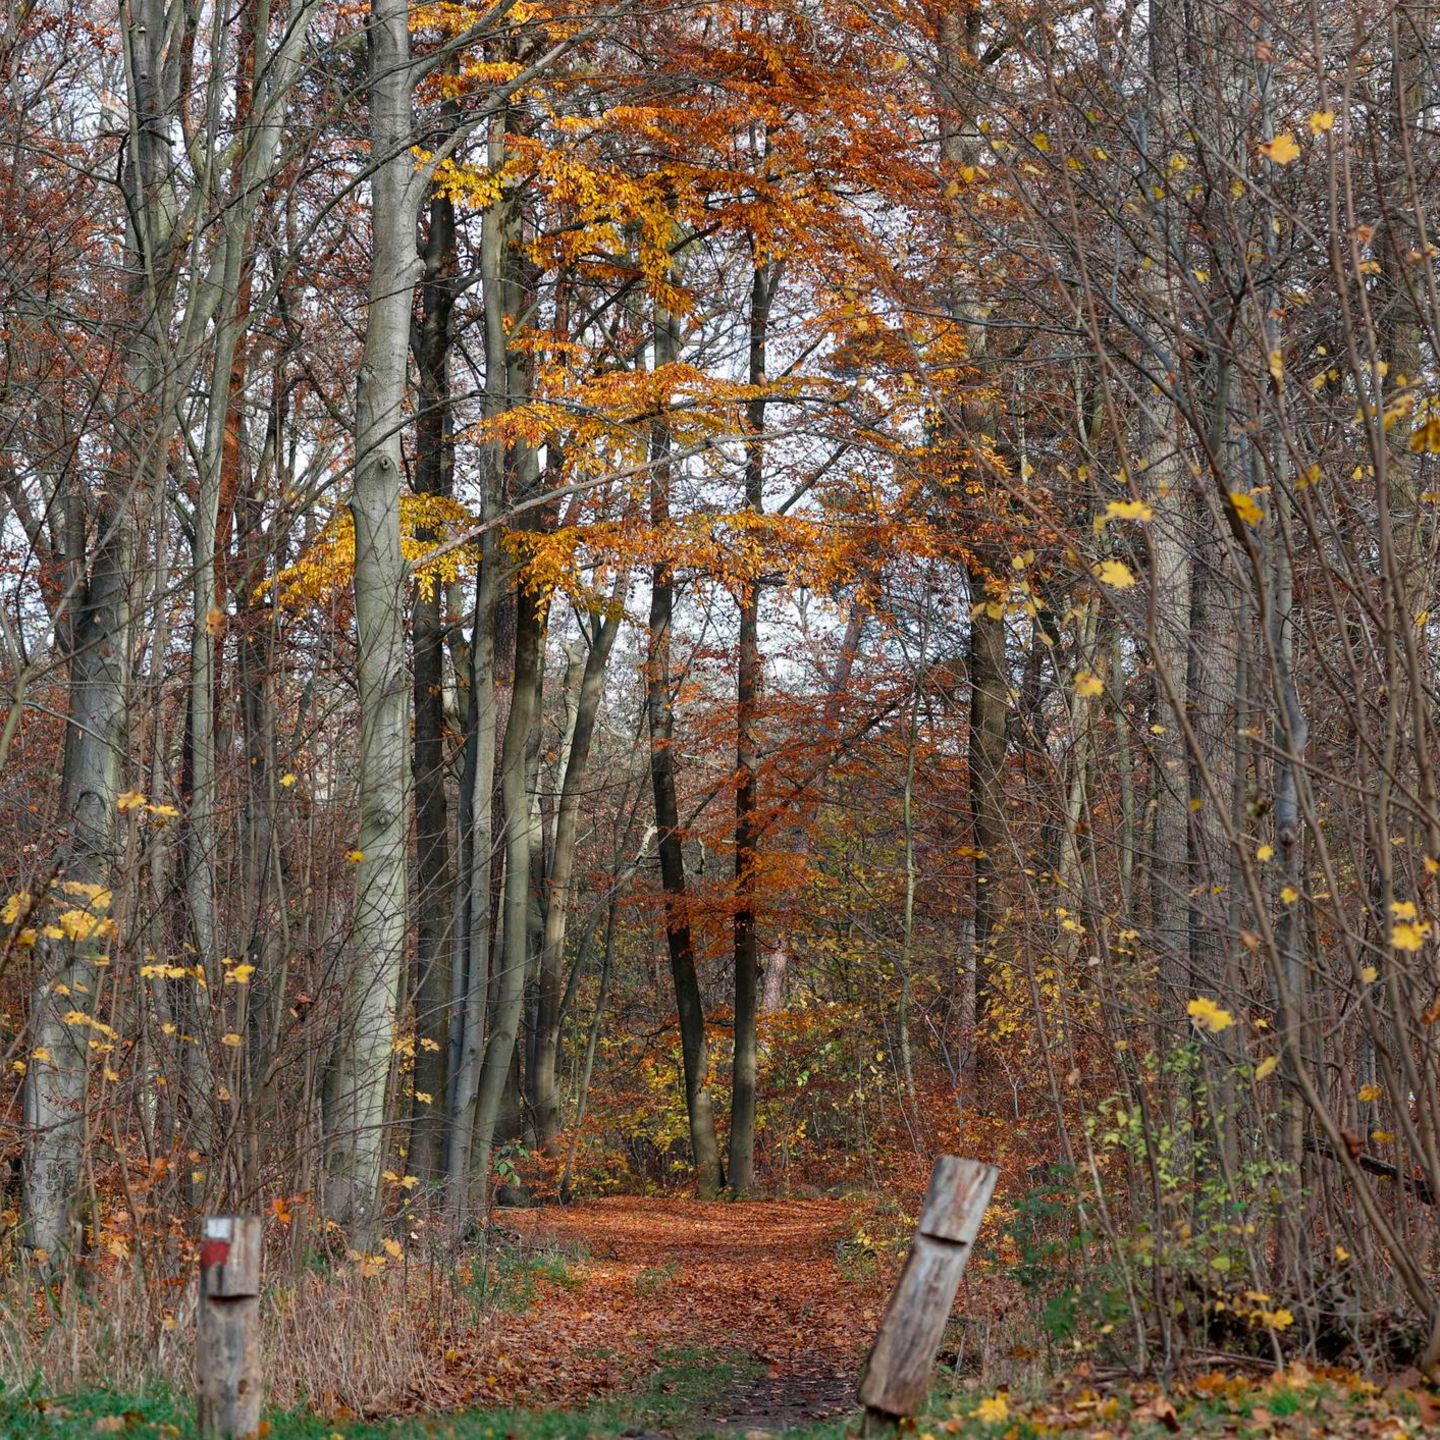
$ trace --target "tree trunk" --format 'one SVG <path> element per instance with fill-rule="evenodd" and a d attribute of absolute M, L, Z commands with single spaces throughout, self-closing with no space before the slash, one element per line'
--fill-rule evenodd
<path fill-rule="evenodd" d="M 444 667 L 447 637 L 442 615 L 443 587 L 433 578 L 428 583 L 417 582 L 412 607 L 414 713 L 413 756 L 417 843 L 416 952 L 412 991 L 415 1020 L 414 1094 L 407 1168 L 422 1181 L 440 1178 L 445 1131 L 454 880 L 450 849 L 446 781 Z M 445 195 L 432 195 L 421 288 L 421 310 L 414 340 L 419 386 L 414 487 L 418 495 L 450 496 L 452 489 L 451 417 L 448 367 L 455 285 L 455 236 L 453 204 Z M 422 527 L 417 534 L 422 543 L 436 538 Z"/>
<path fill-rule="evenodd" d="M 472 1163 L 482 1188 L 487 1182 L 492 1146 L 516 1050 L 529 958 L 529 913 L 531 905 L 531 854 L 537 813 L 531 801 L 529 760 L 532 736 L 541 719 L 544 649 L 548 603 L 521 582 L 517 587 L 514 684 L 502 751 L 501 789 L 504 818 L 505 877 L 497 993 L 479 1081 Z"/>
<path fill-rule="evenodd" d="M 756 924 L 757 851 L 761 826 L 758 803 L 759 703 L 764 669 L 759 644 L 759 576 L 742 577 L 738 636 L 735 863 L 736 905 L 733 926 L 734 988 L 734 1037 L 731 1124 L 729 1139 L 729 1184 L 737 1195 L 753 1186 L 757 1072 L 758 938 Z M 770 316 L 778 275 L 778 261 L 754 266 L 749 333 L 749 384 L 756 387 L 766 384 L 766 353 Z M 765 399 L 757 395 L 748 402 L 745 507 L 758 517 L 763 511 Z"/>
<path fill-rule="evenodd" d="M 617 578 L 609 612 L 598 619 L 579 685 L 555 823 L 555 831 L 546 890 L 545 921 L 541 952 L 534 1065 L 531 1080 L 537 1144 L 548 1148 L 560 1130 L 557 1064 L 562 1010 L 562 973 L 571 888 L 581 812 L 582 792 L 603 690 L 605 672 L 619 629 L 629 577 Z"/>
<path fill-rule="evenodd" d="M 667 940 L 681 1040 L 687 1112 L 694 1163 L 701 1197 L 716 1196 L 725 1185 L 709 1087 L 709 1055 L 692 932 L 688 916 L 685 873 L 677 802 L 671 651 L 674 592 L 673 572 L 664 558 L 652 567 L 646 703 L 650 742 L 650 764 Z M 669 521 L 670 427 L 663 417 L 651 430 L 651 522 L 659 530 Z M 657 304 L 654 325 L 654 360 L 657 371 L 675 361 L 679 337 L 672 317 Z"/>
<path fill-rule="evenodd" d="M 362 1246 L 372 1231 L 384 1152 L 384 1117 L 407 921 L 408 754 L 408 689 L 404 635 L 406 567 L 400 544 L 401 443 L 412 298 L 422 265 L 416 250 L 416 173 L 410 147 L 413 132 L 407 7 L 402 0 L 373 0 L 369 25 L 371 65 L 369 99 L 373 169 L 371 180 L 372 265 L 364 349 L 357 385 L 354 489 L 350 503 L 355 529 L 354 584 L 361 725 L 360 823 L 354 917 L 354 957 L 343 1001 L 342 1027 L 331 1072 L 325 1210 L 328 1218 L 351 1228 Z"/>
<path fill-rule="evenodd" d="M 957 1030 L 958 1074 L 963 1079 L 974 1065 L 977 1028 L 983 1009 L 991 946 L 1004 908 L 998 859 L 1008 838 L 1003 789 L 1009 690 L 1003 596 L 991 593 L 991 581 L 1004 574 L 1009 559 L 977 547 L 978 564 L 967 566 L 971 614 L 967 660 L 971 695 L 967 749 L 973 856 L 973 928 L 963 965 Z M 950 110 L 941 120 L 939 140 L 942 160 L 950 173 L 978 163 L 981 138 L 974 114 L 977 97 L 970 96 L 961 110 L 962 88 L 979 69 L 982 9 L 978 5 L 946 8 L 938 31 L 941 67 L 948 80 Z M 956 282 L 946 282 L 949 315 L 964 326 L 970 364 L 983 365 L 988 341 L 982 306 Z M 994 400 L 986 399 L 946 418 L 947 440 L 996 439 L 999 419 Z M 959 235 L 963 219 L 957 211 L 953 226 Z"/>
<path fill-rule="evenodd" d="M 483 532 L 471 649 L 471 702 L 464 783 L 465 829 L 463 903 L 456 972 L 465 981 L 452 1028 L 451 1052 L 456 1075 L 452 1100 L 448 1169 L 452 1218 L 458 1221 L 471 1205 L 473 1152 L 491 998 L 496 983 L 492 955 L 492 899 L 495 875 L 494 791 L 498 734 L 497 639 L 504 593 L 498 537 L 492 528 Z M 481 280 L 484 309 L 485 373 L 484 415 L 491 420 L 505 411 L 520 373 L 512 374 L 507 331 L 507 279 L 510 223 L 504 193 L 483 215 L 481 223 Z M 481 521 L 492 523 L 501 511 L 506 456 L 503 444 L 493 440 L 486 446 Z M 487 160 L 498 172 L 505 157 L 507 117 L 503 110 L 491 118 L 487 135 Z M 487 1198 L 487 1175 L 479 1174 L 478 1200 L 482 1208 Z"/>

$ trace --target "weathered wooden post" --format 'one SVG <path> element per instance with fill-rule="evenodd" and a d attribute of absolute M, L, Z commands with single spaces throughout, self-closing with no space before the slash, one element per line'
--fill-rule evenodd
<path fill-rule="evenodd" d="M 260 1368 L 259 1305 L 263 1222 L 255 1217 L 206 1217 L 203 1222 L 200 1258 L 201 1271 L 197 1321 L 196 1369 L 198 1396 L 198 1427 L 200 1434 L 228 1437 L 253 1437 L 259 1430 L 263 1389 Z"/>
<path fill-rule="evenodd" d="M 860 1378 L 858 1398 L 866 1408 L 865 1433 L 871 1436 L 895 1432 L 902 1418 L 916 1415 L 928 1392 L 932 1365 L 978 1230 L 998 1178 L 997 1168 L 973 1160 L 941 1155 L 934 1164 L 927 1197 L 908 1256 L 881 1321 L 879 1331 Z"/>

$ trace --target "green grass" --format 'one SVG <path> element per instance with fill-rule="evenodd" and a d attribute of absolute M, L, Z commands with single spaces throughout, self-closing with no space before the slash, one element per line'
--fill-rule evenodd
<path fill-rule="evenodd" d="M 1127 1440 L 1172 1440 L 1172 1426 L 1192 1440 L 1349 1440 L 1396 1432 L 1395 1416 L 1409 1417 L 1411 1435 L 1421 1404 L 1407 1394 L 1383 1394 L 1373 1386 L 1322 1381 L 1292 1385 L 1285 1376 L 1266 1384 L 1257 1380 L 1227 1383 L 1214 1393 L 1196 1391 L 1176 1398 L 1177 1417 L 1164 1422 L 1154 1414 L 1154 1387 L 1121 1386 L 1089 1400 L 1047 1401 L 1038 1392 L 1027 1401 L 1013 1397 L 1010 1415 L 987 1422 L 977 1414 L 980 1395 L 937 1391 L 910 1436 L 975 1440 L 1054 1440 L 1058 1432 L 1077 1440 L 1122 1436 Z M 271 1413 L 267 1440 L 559 1440 L 613 1440 L 631 1429 L 688 1440 L 709 1440 L 719 1432 L 703 1416 L 727 1413 L 725 1399 L 758 1374 L 754 1364 L 733 1354 L 682 1348 L 658 1356 L 658 1367 L 643 1390 L 571 1411 L 496 1409 L 440 1414 L 400 1421 L 361 1422 L 296 1413 Z M 0 1395 L 0 1440 L 92 1440 L 111 1433 L 139 1440 L 192 1440 L 195 1434 L 191 1402 L 164 1395 L 129 1397 L 98 1392 L 56 1399 L 33 1395 Z M 774 1432 L 788 1440 L 839 1440 L 853 1433 L 851 1421 L 840 1419 Z"/>
<path fill-rule="evenodd" d="M 699 1418 L 720 1396 L 754 1371 L 748 1361 L 711 1352 L 680 1350 L 661 1355 L 660 1366 L 642 1392 L 598 1402 L 580 1411 L 492 1409 L 461 1412 L 402 1421 L 364 1422 L 290 1413 L 268 1415 L 268 1440 L 475 1440 L 603 1440 L 637 1428 L 701 1440 L 714 1432 Z M 0 1397 L 0 1440 L 93 1440 L 110 1433 L 136 1440 L 191 1440 L 195 1433 L 192 1402 L 164 1395 L 122 1396 L 99 1392 L 60 1398 L 16 1395 Z M 787 1430 L 790 1440 L 836 1440 L 845 1432 L 843 1423 Z"/>

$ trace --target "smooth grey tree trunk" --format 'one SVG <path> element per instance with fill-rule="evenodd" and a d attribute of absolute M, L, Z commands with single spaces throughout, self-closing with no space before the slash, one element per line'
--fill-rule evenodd
<path fill-rule="evenodd" d="M 170 121 L 177 103 L 177 76 L 166 42 L 175 38 L 165 0 L 140 0 L 122 28 L 131 133 L 122 180 L 131 221 L 125 256 L 134 332 L 128 341 L 124 367 L 132 429 L 120 438 L 116 472 L 94 487 L 94 500 L 77 493 L 73 502 L 89 511 L 74 517 L 84 553 L 73 553 L 72 582 L 58 633 L 68 642 L 69 692 L 61 777 L 61 813 L 70 825 L 61 850 L 61 872 L 68 883 L 106 888 L 116 857 L 116 803 L 126 736 L 128 667 L 138 508 L 162 475 L 170 404 L 159 331 L 175 293 L 168 274 L 175 224 L 174 167 Z M 27 1239 L 36 1254 L 55 1260 L 71 1246 L 84 1198 L 82 1167 L 86 1140 L 90 1029 L 65 1017 L 93 1004 L 105 938 L 96 933 L 38 942 L 36 982 L 31 1004 L 25 1111 L 28 1139 L 23 1180 Z"/>
<path fill-rule="evenodd" d="M 516 1050 L 529 958 L 529 914 L 531 906 L 531 854 L 538 815 L 530 796 L 530 742 L 540 719 L 545 637 L 548 603 L 521 584 L 518 588 L 514 685 L 502 752 L 501 791 L 505 830 L 505 877 L 496 1001 L 479 1081 L 471 1164 L 482 1195 L 487 1181 L 493 1141 Z"/>
<path fill-rule="evenodd" d="M 540 961 L 539 1003 L 532 1083 L 537 1141 L 542 1148 L 552 1143 L 560 1128 L 557 1068 L 562 1007 L 562 973 L 571 888 L 581 812 L 582 792 L 603 692 L 605 672 L 618 635 L 629 575 L 617 579 L 609 610 L 597 620 L 578 689 L 557 814 L 546 891 L 545 922 Z"/>
<path fill-rule="evenodd" d="M 681 1041 L 685 1092 L 692 1151 L 701 1197 L 714 1196 L 724 1187 L 724 1175 L 715 1131 L 713 1103 L 709 1088 L 709 1058 L 703 1006 L 689 916 L 677 794 L 671 654 L 675 580 L 669 563 L 662 558 L 652 569 L 646 701 L 650 740 L 650 763 L 667 940 Z M 658 529 L 668 524 L 671 438 L 669 424 L 662 418 L 652 427 L 651 521 Z M 674 318 L 657 305 L 654 323 L 654 363 L 657 370 L 677 359 L 679 344 Z"/>
<path fill-rule="evenodd" d="M 407 923 L 409 693 L 404 634 L 406 567 L 400 544 L 401 447 L 411 307 L 422 264 L 416 249 L 417 173 L 410 147 L 413 136 L 408 8 L 403 0 L 374 0 L 369 18 L 372 264 L 364 348 L 356 395 L 355 475 L 350 505 L 355 531 L 355 596 L 361 729 L 359 837 L 353 935 L 354 955 L 343 1001 L 342 1024 L 328 1085 L 325 1214 L 364 1241 L 373 1228 L 385 1146 L 384 1121 Z"/>

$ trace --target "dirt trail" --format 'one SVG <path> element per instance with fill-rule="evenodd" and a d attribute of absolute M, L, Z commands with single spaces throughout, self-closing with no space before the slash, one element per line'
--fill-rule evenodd
<path fill-rule="evenodd" d="M 478 1380 L 499 1399 L 568 1404 L 642 1383 L 673 1351 L 739 1353 L 759 1366 L 758 1373 L 724 1393 L 703 1420 L 738 1433 L 753 1429 L 772 1430 L 850 1410 L 858 1362 L 873 1331 L 883 1299 L 879 1280 L 844 1274 L 838 1262 L 838 1246 L 855 1235 L 857 1212 L 832 1200 L 732 1203 L 625 1197 L 574 1207 L 505 1212 L 502 1223 L 536 1247 L 553 1246 L 574 1256 L 563 1282 L 548 1284 L 527 1313 L 503 1318 Z"/>

